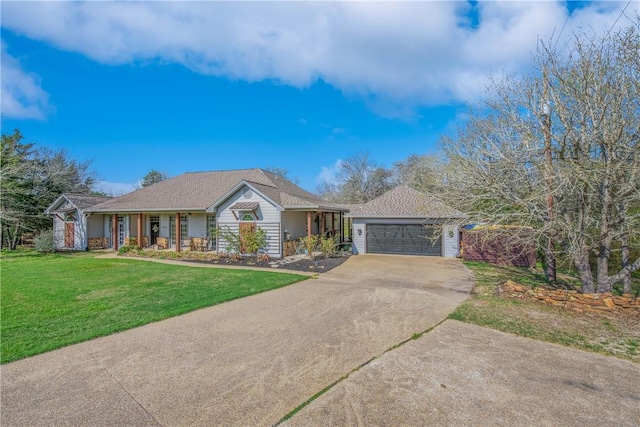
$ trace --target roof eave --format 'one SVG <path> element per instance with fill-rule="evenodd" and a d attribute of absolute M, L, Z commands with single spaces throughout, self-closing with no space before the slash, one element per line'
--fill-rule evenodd
<path fill-rule="evenodd" d="M 120 213 L 145 213 L 149 212 L 158 213 L 166 212 L 164 213 L 187 212 L 193 212 L 202 211 L 203 213 L 207 211 L 206 207 L 188 208 L 181 207 L 179 208 L 140 208 L 134 209 L 130 208 L 120 209 L 109 209 L 93 210 L 90 208 L 85 210 L 86 213 L 91 213 L 115 214 Z"/>
<path fill-rule="evenodd" d="M 75 203 L 74 205 L 66 196 L 67 195 L 63 193 L 54 200 L 51 204 L 44 212 L 47 215 L 53 215 L 55 214 L 54 210 L 55 212 L 54 206 L 55 206 L 59 205 L 62 200 L 65 200 L 70 203 L 75 207 Z"/>
<path fill-rule="evenodd" d="M 444 215 L 428 216 L 430 215 L 373 215 L 369 214 L 347 213 L 344 217 L 351 218 L 366 218 L 385 219 L 383 218 L 393 219 L 397 218 L 398 219 L 461 219 L 468 218 L 468 216 L 464 214 Z"/>

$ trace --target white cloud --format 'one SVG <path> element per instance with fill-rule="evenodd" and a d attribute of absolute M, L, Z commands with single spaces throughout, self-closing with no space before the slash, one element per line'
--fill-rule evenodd
<path fill-rule="evenodd" d="M 337 183 L 337 176 L 342 168 L 343 161 L 341 159 L 337 159 L 335 163 L 331 166 L 327 167 L 328 166 L 322 166 L 321 171 L 316 177 L 316 183 L 320 184 L 325 182 L 331 184 Z"/>
<path fill-rule="evenodd" d="M 563 28 L 564 39 L 580 26 L 600 31 L 612 25 L 627 2 L 600 2 L 587 5 L 569 15 L 565 2 L 477 2 L 478 23 L 471 25 L 468 2 L 234 2 L 8 2 L 3 5 L 3 26 L 31 38 L 47 41 L 62 49 L 78 52 L 103 63 L 118 64 L 140 61 L 154 61 L 180 63 L 196 72 L 250 81 L 271 80 L 297 87 L 306 87 L 320 78 L 349 95 L 362 98 L 378 113 L 384 115 L 406 115 L 416 106 L 430 106 L 473 99 L 483 94 L 488 74 L 521 71 L 528 65 L 538 39 L 544 39 Z M 638 12 L 634 10 L 626 10 L 629 17 Z M 617 25 L 628 22 L 624 17 Z"/>
<path fill-rule="evenodd" d="M 46 113 L 53 108 L 49 105 L 49 95 L 41 88 L 38 76 L 26 72 L 22 69 L 18 60 L 7 53 L 6 49 L 6 45 L 4 41 L 1 42 L 1 81 L 0 98 L 2 114 L 5 118 L 22 119 L 37 119 L 41 120 L 45 118 Z"/>
<path fill-rule="evenodd" d="M 119 183 L 104 181 L 99 181 L 95 186 L 96 190 L 101 191 L 107 194 L 114 196 L 119 196 L 124 194 L 129 193 L 135 190 L 140 186 L 140 182 L 136 183 Z"/>

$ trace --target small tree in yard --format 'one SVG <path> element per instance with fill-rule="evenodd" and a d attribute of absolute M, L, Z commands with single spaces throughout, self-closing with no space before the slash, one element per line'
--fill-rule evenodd
<path fill-rule="evenodd" d="M 255 255 L 266 246 L 267 242 L 266 237 L 266 231 L 258 227 L 252 230 L 235 231 L 227 226 L 216 228 L 215 236 L 219 238 L 221 242 L 224 246 L 226 251 L 231 254 L 242 254 Z"/>
<path fill-rule="evenodd" d="M 242 231 L 240 235 L 241 247 L 242 253 L 251 255 L 255 256 L 261 249 L 265 248 L 267 243 L 266 236 L 266 232 L 258 226 L 254 229 L 246 231 Z"/>
<path fill-rule="evenodd" d="M 534 57 L 535 71 L 527 76 L 506 78 L 489 86 L 489 100 L 470 114 L 467 122 L 455 138 L 446 138 L 444 144 L 449 162 L 446 174 L 446 197 L 449 202 L 469 214 L 473 220 L 499 224 L 530 225 L 536 232 L 536 238 L 548 257 L 555 258 L 554 245 L 558 254 L 570 260 L 576 269 L 584 293 L 611 291 L 614 283 L 622 283 L 624 292 L 631 293 L 631 274 L 640 268 L 640 255 L 631 260 L 631 247 L 640 243 L 640 19 L 636 18 L 632 25 L 601 37 L 591 34 L 576 35 L 568 53 L 544 48 Z M 610 265 L 611 254 L 620 250 L 620 265 Z"/>

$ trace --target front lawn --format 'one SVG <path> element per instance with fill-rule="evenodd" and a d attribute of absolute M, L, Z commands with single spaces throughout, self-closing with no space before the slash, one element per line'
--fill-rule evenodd
<path fill-rule="evenodd" d="M 496 287 L 509 280 L 533 287 L 546 285 L 542 271 L 515 267 L 501 267 L 479 262 L 465 262 L 467 266 L 473 270 L 475 277 L 475 286 L 471 297 L 458 307 L 449 317 L 450 318 L 526 337 L 605 354 L 640 362 L 640 328 L 638 328 L 638 317 L 619 313 L 579 313 L 531 301 L 510 299 L 496 294 Z"/>
<path fill-rule="evenodd" d="M 161 264 L 125 259 L 96 259 L 92 253 L 58 254 L 42 255 L 32 251 L 1 252 L 1 298 L 0 303 L 1 363 L 5 363 L 97 337 L 103 336 L 224 302 L 288 285 L 306 279 L 306 276 L 258 271 L 202 268 Z"/>

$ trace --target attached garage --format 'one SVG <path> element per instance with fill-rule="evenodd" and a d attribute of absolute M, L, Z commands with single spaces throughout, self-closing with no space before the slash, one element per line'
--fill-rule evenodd
<path fill-rule="evenodd" d="M 442 254 L 441 235 L 435 241 L 433 236 L 435 232 L 434 228 L 426 226 L 422 224 L 382 224 L 368 223 L 366 226 L 366 249 L 368 253 L 379 253 L 438 256 Z"/>
<path fill-rule="evenodd" d="M 462 213 L 446 205 L 438 199 L 405 186 L 399 186 L 371 201 L 352 209 L 345 217 L 353 219 L 353 254 L 366 253 L 455 257 L 459 255 L 459 233 L 457 227 L 447 224 L 448 219 L 465 217 Z"/>

